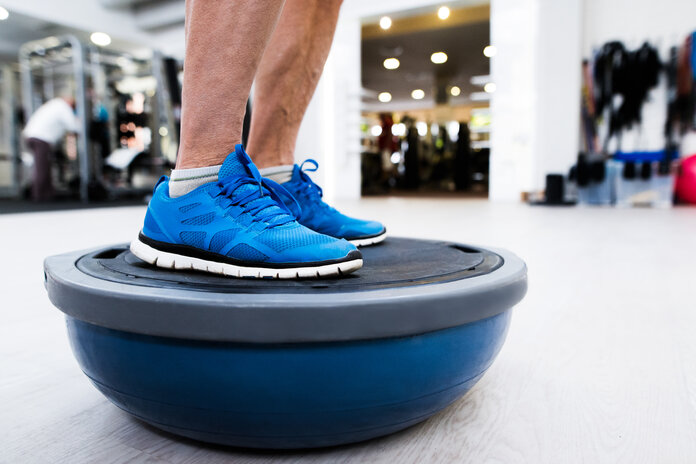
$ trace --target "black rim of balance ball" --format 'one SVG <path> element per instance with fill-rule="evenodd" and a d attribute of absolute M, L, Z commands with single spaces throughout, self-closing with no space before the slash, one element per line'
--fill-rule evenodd
<path fill-rule="evenodd" d="M 150 266 L 132 255 L 125 244 L 49 257 L 45 263 L 46 285 L 51 301 L 67 315 L 102 327 L 148 335 L 199 340 L 251 343 L 289 343 L 328 342 L 409 336 L 460 325 L 500 314 L 521 300 L 526 291 L 526 267 L 520 259 L 505 250 L 490 250 L 449 242 L 399 238 L 390 238 L 379 245 L 362 248 L 364 267 L 354 274 L 337 278 L 289 280 L 239 279 L 192 271 L 167 270 Z"/>

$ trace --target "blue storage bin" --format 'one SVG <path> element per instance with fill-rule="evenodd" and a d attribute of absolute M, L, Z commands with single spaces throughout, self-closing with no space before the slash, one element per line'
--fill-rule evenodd
<path fill-rule="evenodd" d="M 623 171 L 624 163 L 619 161 L 612 161 L 618 170 L 616 185 L 616 202 L 617 206 L 624 207 L 645 206 L 649 207 L 668 208 L 672 206 L 675 177 L 672 169 L 668 175 L 659 175 L 659 163 L 654 161 L 650 162 L 651 176 L 649 179 L 643 179 L 638 175 L 633 179 L 625 179 L 621 174 Z"/>
<path fill-rule="evenodd" d="M 616 200 L 615 186 L 618 173 L 616 166 L 609 161 L 606 165 L 606 174 L 602 182 L 591 181 L 589 185 L 582 187 L 578 186 L 578 200 L 580 204 L 595 205 L 613 205 Z"/>

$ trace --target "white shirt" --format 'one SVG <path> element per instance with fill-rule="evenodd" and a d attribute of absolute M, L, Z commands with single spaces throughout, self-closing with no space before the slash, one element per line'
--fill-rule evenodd
<path fill-rule="evenodd" d="M 23 132 L 24 138 L 35 138 L 54 145 L 61 141 L 67 132 L 79 132 L 78 120 L 71 107 L 66 101 L 61 98 L 55 98 L 46 102 L 33 113 L 29 119 Z"/>

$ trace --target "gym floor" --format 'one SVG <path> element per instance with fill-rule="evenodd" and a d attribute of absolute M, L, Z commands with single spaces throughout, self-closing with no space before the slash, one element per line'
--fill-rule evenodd
<path fill-rule="evenodd" d="M 290 463 L 573 462 L 695 462 L 696 456 L 696 302 L 694 290 L 696 283 L 696 209 L 676 208 L 672 210 L 532 207 L 467 199 L 423 199 L 385 198 L 338 204 L 346 212 L 384 220 L 393 235 L 444 239 L 508 248 L 528 262 L 530 293 L 514 311 L 511 329 L 500 356 L 480 382 L 464 397 L 426 422 L 394 435 L 358 444 L 322 450 L 275 453 L 208 446 L 160 432 L 133 419 L 106 401 L 81 373 L 69 349 L 62 314 L 51 305 L 43 288 L 42 261 L 45 256 L 82 248 L 131 240 L 141 225 L 144 207 L 0 215 L 2 233 L 0 279 L 4 304 L 0 305 L 0 404 L 0 463 L 254 463 L 277 462 Z"/>

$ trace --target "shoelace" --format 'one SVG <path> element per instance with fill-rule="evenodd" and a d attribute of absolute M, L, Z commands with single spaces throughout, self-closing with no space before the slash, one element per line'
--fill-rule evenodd
<path fill-rule="evenodd" d="M 320 186 L 314 183 L 306 172 L 315 172 L 318 168 L 318 162 L 312 159 L 306 159 L 300 166 L 299 173 L 302 183 L 297 186 L 296 193 L 304 198 L 309 202 L 323 209 L 334 211 L 334 209 L 323 201 L 323 191 Z M 309 164 L 308 163 L 312 165 L 312 168 L 305 168 L 305 164 Z"/>
<path fill-rule="evenodd" d="M 247 162 L 245 165 L 248 175 L 235 175 L 220 179 L 217 184 L 221 188 L 216 196 L 222 196 L 230 201 L 224 207 L 241 206 L 252 216 L 252 222 L 266 222 L 270 228 L 293 222 L 301 212 L 301 208 L 292 195 L 283 187 L 270 179 L 263 178 L 253 164 Z M 254 188 L 242 194 L 234 194 L 242 185 L 251 185 L 259 188 Z M 297 211 L 292 211 L 283 201 L 279 195 L 283 195 L 290 199 L 290 204 L 296 206 Z"/>

